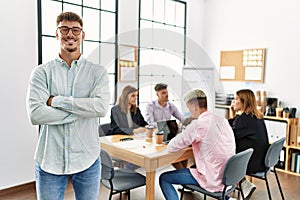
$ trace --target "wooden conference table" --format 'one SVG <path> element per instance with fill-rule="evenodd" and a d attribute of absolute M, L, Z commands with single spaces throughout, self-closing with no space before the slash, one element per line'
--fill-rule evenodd
<path fill-rule="evenodd" d="M 105 150 L 112 156 L 137 165 L 145 168 L 146 172 L 146 200 L 154 200 L 155 186 L 155 177 L 156 169 L 171 164 L 171 163 L 188 159 L 193 158 L 193 152 L 191 147 L 188 147 L 177 152 L 173 153 L 168 152 L 165 144 L 159 145 L 155 145 L 155 137 L 152 139 L 148 139 L 144 136 L 139 136 L 117 135 L 108 136 L 100 137 L 101 148 Z M 135 139 L 133 140 L 120 142 L 120 139 L 129 137 Z"/>

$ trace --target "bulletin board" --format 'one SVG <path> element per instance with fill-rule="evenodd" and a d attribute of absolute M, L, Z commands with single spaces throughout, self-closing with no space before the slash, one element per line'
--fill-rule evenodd
<path fill-rule="evenodd" d="M 137 80 L 137 67 L 138 61 L 137 63 L 138 55 L 138 50 L 136 46 L 124 45 L 119 45 L 118 60 L 118 67 L 119 81 L 124 82 L 138 81 Z"/>
<path fill-rule="evenodd" d="M 225 81 L 232 81 L 255 82 L 260 82 L 260 83 L 264 82 L 265 58 L 265 48 L 258 48 L 256 49 L 247 49 L 241 50 L 225 51 L 221 51 L 220 64 L 220 68 L 219 72 L 220 76 L 220 80 Z"/>

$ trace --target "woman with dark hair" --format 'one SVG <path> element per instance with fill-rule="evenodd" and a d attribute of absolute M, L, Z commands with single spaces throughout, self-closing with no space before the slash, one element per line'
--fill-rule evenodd
<path fill-rule="evenodd" d="M 243 89 L 236 92 L 236 96 L 231 105 L 231 115 L 232 119 L 229 119 L 229 122 L 233 130 L 235 136 L 236 146 L 236 153 L 240 152 L 249 148 L 255 149 L 252 155 L 248 164 L 247 173 L 254 173 L 264 171 L 265 169 L 264 159 L 269 146 L 269 143 L 267 131 L 263 117 L 263 114 L 257 108 L 256 99 L 254 94 L 251 90 L 247 89 Z M 252 193 L 256 188 L 256 186 L 246 179 L 242 183 L 242 185 L 245 197 L 249 198 Z M 242 114 L 236 115 L 237 110 Z"/>
<path fill-rule="evenodd" d="M 110 129 L 108 134 L 110 135 L 117 134 L 128 134 L 128 135 L 136 133 L 145 132 L 145 125 L 147 125 L 147 123 L 141 113 L 141 112 L 136 103 L 137 95 L 138 95 L 138 91 L 137 89 L 133 87 L 128 85 L 123 90 L 118 100 L 118 103 L 111 110 L 111 120 Z"/>

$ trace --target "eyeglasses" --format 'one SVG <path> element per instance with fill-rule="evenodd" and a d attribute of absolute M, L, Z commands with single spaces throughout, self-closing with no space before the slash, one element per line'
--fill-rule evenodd
<path fill-rule="evenodd" d="M 71 29 L 73 34 L 77 36 L 78 34 L 79 36 L 82 30 L 82 28 L 78 27 L 73 27 L 61 26 L 57 28 L 60 30 L 61 34 L 66 35 L 68 34 L 70 29 Z"/>

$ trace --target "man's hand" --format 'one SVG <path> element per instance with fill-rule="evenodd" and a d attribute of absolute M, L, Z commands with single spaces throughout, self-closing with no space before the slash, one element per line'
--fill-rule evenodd
<path fill-rule="evenodd" d="M 52 100 L 54 96 L 50 96 L 48 100 L 47 101 L 47 106 L 51 106 L 52 102 Z"/>

